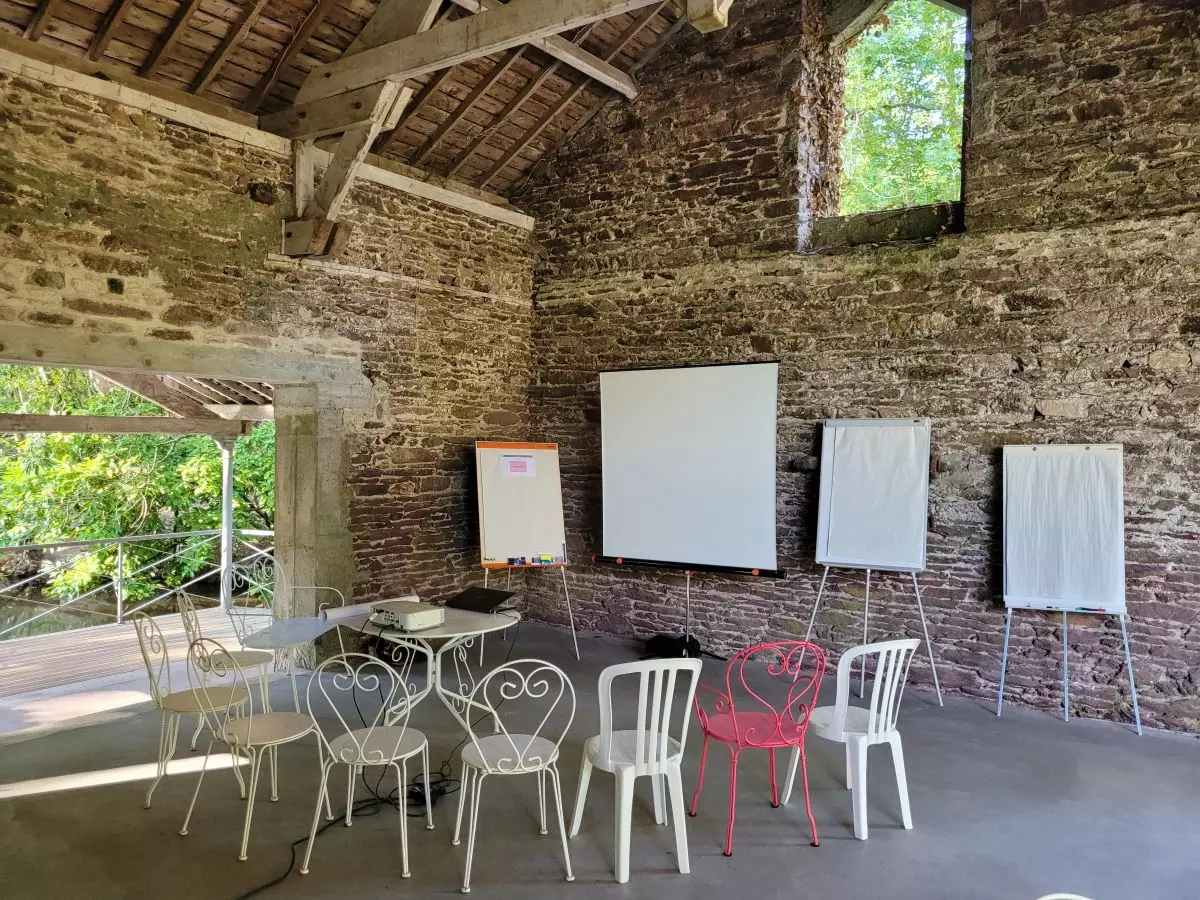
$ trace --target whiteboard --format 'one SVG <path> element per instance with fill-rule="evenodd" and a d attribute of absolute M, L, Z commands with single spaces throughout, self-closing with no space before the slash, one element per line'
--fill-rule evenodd
<path fill-rule="evenodd" d="M 480 527 L 481 561 L 484 566 L 508 565 L 510 559 L 523 557 L 529 560 L 544 553 L 550 554 L 556 563 L 566 563 L 565 533 L 557 443 L 476 442 L 477 485 Z"/>
<path fill-rule="evenodd" d="M 1003 450 L 1004 518 L 1004 601 L 1010 607 L 1061 610 L 1088 610 L 1122 613 L 1126 612 L 1124 558 L 1123 495 L 1123 450 L 1120 444 L 1005 446 Z"/>
<path fill-rule="evenodd" d="M 778 364 L 774 362 L 606 372 L 600 374 L 603 494 L 603 556 L 689 567 L 769 571 L 776 569 L 776 435 Z"/>
<path fill-rule="evenodd" d="M 931 426 L 929 418 L 911 419 L 826 419 L 823 430 L 816 562 L 829 566 L 895 571 L 920 571 L 925 568 L 928 484 Z"/>

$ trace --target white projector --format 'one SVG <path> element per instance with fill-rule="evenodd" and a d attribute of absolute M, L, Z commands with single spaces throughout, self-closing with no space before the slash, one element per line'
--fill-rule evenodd
<path fill-rule="evenodd" d="M 383 601 L 372 605 L 372 621 L 382 626 L 408 632 L 422 631 L 439 626 L 444 623 L 445 613 L 443 607 L 429 603 L 415 602 L 411 599 Z"/>

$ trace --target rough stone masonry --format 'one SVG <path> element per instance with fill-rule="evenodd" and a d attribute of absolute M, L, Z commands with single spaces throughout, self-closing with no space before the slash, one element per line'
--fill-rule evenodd
<path fill-rule="evenodd" d="M 1115 441 L 1125 444 L 1128 595 L 1136 676 L 1146 722 L 1200 732 L 1200 415 L 1200 7 L 1190 0 L 979 0 L 974 4 L 971 127 L 966 149 L 966 233 L 914 245 L 804 252 L 812 217 L 833 214 L 837 201 L 840 59 L 820 38 L 817 3 L 742 0 L 726 33 L 704 37 L 682 33 L 641 76 L 645 91 L 632 105 L 611 105 L 548 163 L 516 199 L 539 218 L 540 257 L 535 288 L 533 411 L 537 434 L 562 443 L 570 551 L 581 563 L 597 552 L 601 518 L 597 372 L 612 368 L 773 359 L 781 361 L 778 534 L 787 579 L 778 583 L 705 574 L 693 582 L 694 627 L 701 641 L 716 652 L 804 631 L 819 576 L 814 563 L 819 420 L 836 416 L 931 416 L 935 422 L 927 571 L 921 578 L 944 689 L 994 700 L 1001 652 L 999 451 L 1007 443 Z M 571 570 L 575 614 L 586 626 L 634 637 L 683 628 L 682 575 L 580 564 Z M 1127 719 L 1131 712 L 1117 626 L 1085 620 L 1069 629 L 1072 704 L 1076 713 Z M 1007 695 L 1047 709 L 1059 702 L 1060 623 L 1031 613 L 1016 614 Z M 861 640 L 862 575 L 839 577 L 816 632 L 833 652 Z M 871 635 L 921 634 L 906 579 L 885 577 L 872 595 Z M 531 575 L 530 592 L 537 615 L 563 622 L 566 613 L 554 584 Z M 928 665 L 918 659 L 912 676 L 929 686 Z"/>

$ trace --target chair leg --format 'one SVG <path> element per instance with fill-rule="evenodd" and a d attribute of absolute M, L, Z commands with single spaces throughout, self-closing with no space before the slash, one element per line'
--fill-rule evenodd
<path fill-rule="evenodd" d="M 399 799 L 398 806 L 400 821 L 402 860 L 402 878 L 410 878 L 407 818 L 407 804 L 405 799 L 407 786 L 407 760 L 403 760 L 399 765 L 395 765 L 399 782 Z"/>
<path fill-rule="evenodd" d="M 678 869 L 681 874 L 690 874 L 690 861 L 684 812 L 684 799 L 681 772 L 678 767 L 672 767 L 667 769 L 665 776 L 667 784 L 671 808 L 671 819 L 674 831 Z"/>
<path fill-rule="evenodd" d="M 461 827 L 464 809 L 471 788 L 474 775 L 474 769 L 464 763 L 460 782 L 459 801 L 455 827 L 452 844 L 456 846 L 460 844 Z"/>
<path fill-rule="evenodd" d="M 855 741 L 853 746 L 854 768 L 852 779 L 852 796 L 854 829 L 855 837 L 860 840 L 866 840 L 868 836 L 867 807 L 867 755 L 869 747 L 865 742 Z"/>
<path fill-rule="evenodd" d="M 785 788 L 781 802 L 784 806 L 789 803 L 793 790 L 795 778 L 800 760 L 799 745 L 794 745 L 791 751 L 787 774 L 785 777 Z"/>
<path fill-rule="evenodd" d="M 251 762 L 251 774 L 241 848 L 239 860 L 243 861 L 247 859 L 248 840 L 251 826 L 253 809 L 255 800 L 259 776 L 261 771 L 263 751 L 255 748 L 250 748 Z"/>
<path fill-rule="evenodd" d="M 238 785 L 239 793 L 239 798 L 243 800 L 247 797 L 247 786 L 241 771 L 241 756 L 232 749 L 230 753 L 233 764 L 231 767 Z"/>
<path fill-rule="evenodd" d="M 690 816 L 695 816 L 697 810 L 698 802 L 702 789 L 704 778 L 707 754 L 709 743 L 708 735 L 706 734 L 703 741 L 698 776 L 697 786 L 693 796 L 689 812 Z"/>
<path fill-rule="evenodd" d="M 268 672 L 268 667 L 265 663 L 259 666 L 259 680 L 260 694 L 263 711 L 267 713 L 271 712 L 269 695 Z"/>
<path fill-rule="evenodd" d="M 322 793 L 326 814 L 326 819 L 330 821 L 334 819 L 328 788 L 328 779 L 325 779 L 322 784 Z M 324 773 L 326 769 L 326 765 L 322 740 L 318 735 L 317 746 L 320 767 Z M 332 767 L 336 761 L 331 757 L 328 765 Z"/>
<path fill-rule="evenodd" d="M 167 764 L 171 756 L 168 749 L 170 745 L 169 735 L 179 718 L 177 714 L 162 709 L 161 714 L 159 749 L 158 754 L 158 763 L 156 775 L 147 792 L 144 804 L 144 809 L 150 809 L 153 792 L 166 773 Z"/>
<path fill-rule="evenodd" d="M 541 769 L 536 773 L 536 777 L 538 785 L 540 824 L 540 834 L 545 835 L 548 833 L 546 811 L 546 769 Z"/>
<path fill-rule="evenodd" d="M 204 776 L 214 741 L 210 741 L 203 761 L 202 766 L 184 822 L 178 834 L 187 836 L 189 823 Z"/>
<path fill-rule="evenodd" d="M 732 838 L 735 821 L 736 795 L 736 783 L 738 760 L 738 751 L 731 748 L 730 786 L 728 824 L 724 855 L 729 858 L 732 854 Z"/>
<path fill-rule="evenodd" d="M 323 801 L 328 801 L 327 786 L 328 778 L 334 763 L 332 759 L 327 767 L 322 760 L 321 784 L 317 796 L 310 833 L 307 844 L 304 857 L 299 872 L 302 876 L 309 873 L 309 864 L 320 818 Z"/>
<path fill-rule="evenodd" d="M 572 838 L 579 833 L 583 811 L 590 782 L 593 767 L 585 752 L 582 759 L 576 799 L 573 813 L 571 826 L 569 834 Z"/>
<path fill-rule="evenodd" d="M 426 743 L 422 750 L 423 779 L 423 784 L 425 787 L 424 794 L 427 820 L 426 829 L 432 830 L 435 828 L 432 815 L 432 808 L 431 793 L 429 789 L 430 782 L 429 769 L 428 744 Z M 403 797 L 405 788 L 403 786 L 400 791 Z"/>
<path fill-rule="evenodd" d="M 845 784 L 846 790 L 852 790 L 853 786 L 853 782 L 852 775 L 854 767 L 853 753 L 849 741 L 844 745 L 845 751 Z"/>
<path fill-rule="evenodd" d="M 801 763 L 803 784 L 805 796 L 806 812 L 810 823 L 811 835 L 812 839 L 811 844 L 815 847 L 819 846 L 819 841 L 816 824 L 812 812 L 810 795 L 807 774 L 807 763 L 803 743 L 801 743 L 795 748 L 798 752 Z"/>
<path fill-rule="evenodd" d="M 205 717 L 203 714 L 198 717 L 196 727 L 191 739 L 190 746 L 190 750 L 194 752 L 197 748 L 198 741 L 203 729 L 205 721 Z"/>
<path fill-rule="evenodd" d="M 465 866 L 462 893 L 470 893 L 470 877 L 477 830 L 477 823 L 482 790 L 482 784 L 487 774 L 479 770 L 475 777 L 474 788 L 471 799 L 472 806 L 470 816 L 468 831 L 468 841 L 467 856 Z"/>
<path fill-rule="evenodd" d="M 564 857 L 566 872 L 566 882 L 574 881 L 574 877 L 570 859 L 564 815 L 560 775 L 555 765 L 551 764 L 548 768 L 554 791 L 557 817 Z"/>
<path fill-rule="evenodd" d="M 345 827 L 351 827 L 352 823 L 352 814 L 354 802 L 355 779 L 357 767 L 351 763 L 348 768 L 347 795 L 345 817 Z"/>
<path fill-rule="evenodd" d="M 616 881 L 620 883 L 627 883 L 629 879 L 629 861 L 632 809 L 635 780 L 632 769 L 620 769 L 615 774 L 615 819 L 614 842 L 614 869 Z"/>
<path fill-rule="evenodd" d="M 271 783 L 271 801 L 275 803 L 278 799 L 278 778 L 277 774 L 278 768 L 278 747 L 274 745 L 269 748 L 269 756 Z"/>
<path fill-rule="evenodd" d="M 772 747 L 769 750 L 770 782 L 772 794 L 772 808 L 778 808 L 780 804 L 778 787 L 776 777 L 776 748 Z"/>
<path fill-rule="evenodd" d="M 664 806 L 663 785 L 661 776 L 653 775 L 650 778 L 653 802 L 653 807 L 656 824 L 661 825 L 665 824 L 664 813 Z"/>
<path fill-rule="evenodd" d="M 907 784 L 904 757 L 900 735 L 896 733 L 889 741 L 891 748 L 900 803 L 903 825 L 905 829 L 913 829 Z"/>

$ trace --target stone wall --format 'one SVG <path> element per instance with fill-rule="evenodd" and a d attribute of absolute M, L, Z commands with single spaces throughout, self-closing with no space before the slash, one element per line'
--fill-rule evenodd
<path fill-rule="evenodd" d="M 534 410 L 541 437 L 563 444 L 570 553 L 581 562 L 600 549 L 598 371 L 611 368 L 770 359 L 780 360 L 779 547 L 789 577 L 779 584 L 705 574 L 693 583 L 696 632 L 717 653 L 769 636 L 802 635 L 820 575 L 813 566 L 819 421 L 834 416 L 932 416 L 935 441 L 927 573 L 921 577 L 944 688 L 993 700 L 1001 653 L 998 454 L 1005 443 L 1119 441 L 1126 445 L 1127 574 L 1136 673 L 1147 722 L 1200 731 L 1199 557 L 1194 547 L 1200 519 L 1196 404 L 1200 397 L 1200 206 L 1196 194 L 1197 6 L 1184 0 L 1119 4 L 1097 0 L 983 0 L 975 5 L 974 131 L 968 151 L 967 232 L 926 244 L 870 247 L 825 254 L 773 253 L 753 234 L 739 247 L 711 248 L 712 236 L 738 232 L 716 190 L 695 201 L 662 188 L 692 176 L 670 133 L 620 129 L 666 103 L 649 68 L 631 110 L 598 117 L 518 200 L 539 218 L 538 238 L 546 249 L 536 286 Z M 683 578 L 671 573 L 580 565 L 571 570 L 576 617 L 588 627 L 634 637 L 683 627 Z M 1116 625 L 1084 622 L 1070 629 L 1072 704 L 1082 714 L 1129 718 L 1128 694 Z M 1008 696 L 1048 709 L 1058 702 L 1059 623 L 1024 612 L 1014 629 Z M 817 634 L 834 652 L 861 639 L 862 579 L 838 577 Z M 872 596 L 872 635 L 921 633 L 905 580 L 885 577 Z M 735 104 L 745 60 L 733 52 L 721 57 L 669 57 L 660 64 L 685 83 L 688 71 L 722 86 L 721 105 Z M 533 575 L 529 587 L 537 615 L 561 623 L 566 614 L 555 584 Z M 821 95 L 795 119 L 836 122 L 835 101 Z M 810 48 L 792 71 L 833 71 L 837 62 Z M 807 173 L 827 178 L 837 161 L 827 146 Z M 770 17 L 766 1 L 742 6 L 746 15 Z M 775 15 L 785 21 L 797 5 L 775 1 Z M 913 679 L 928 688 L 929 667 L 918 662 Z"/>
<path fill-rule="evenodd" d="M 531 265 L 528 232 L 369 184 L 360 184 L 352 195 L 347 216 L 358 225 L 343 263 L 401 277 L 359 277 L 342 272 L 267 263 L 268 254 L 278 252 L 281 221 L 291 202 L 290 165 L 286 159 L 116 104 L 29 80 L 4 76 L 0 78 L 0 344 L 6 321 L 67 330 L 182 342 L 359 355 L 377 396 L 374 410 L 350 414 L 350 511 L 360 600 L 410 588 L 438 594 L 478 576 L 469 465 L 474 438 L 523 438 L 528 385 Z"/>

